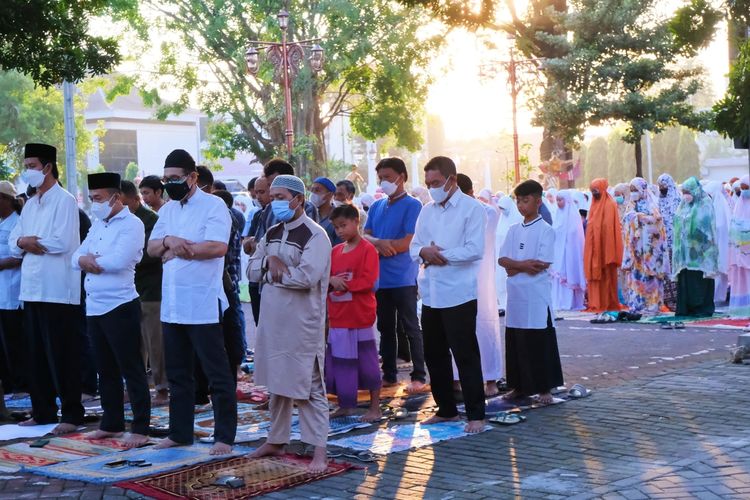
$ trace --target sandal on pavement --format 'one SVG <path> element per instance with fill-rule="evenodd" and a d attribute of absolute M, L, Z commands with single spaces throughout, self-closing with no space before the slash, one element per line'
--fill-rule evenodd
<path fill-rule="evenodd" d="M 674 326 L 672 322 L 666 322 L 662 324 L 660 328 L 664 330 L 669 330 L 674 329 Z"/>
<path fill-rule="evenodd" d="M 682 322 L 678 322 L 675 322 L 673 326 L 674 329 L 685 329 L 685 324 Z"/>
<path fill-rule="evenodd" d="M 526 417 L 517 412 L 500 412 L 489 419 L 489 422 L 498 424 L 503 425 L 514 425 L 526 421 Z"/>
<path fill-rule="evenodd" d="M 365 450 L 360 452 L 354 453 L 348 453 L 342 452 L 338 453 L 332 452 L 327 452 L 327 458 L 333 459 L 338 458 L 349 458 L 358 460 L 362 462 L 374 462 L 377 460 L 378 456 L 369 451 Z"/>
<path fill-rule="evenodd" d="M 580 384 L 575 384 L 568 392 L 568 396 L 573 399 L 579 399 L 587 397 L 591 395 L 591 392 L 582 385 Z"/>

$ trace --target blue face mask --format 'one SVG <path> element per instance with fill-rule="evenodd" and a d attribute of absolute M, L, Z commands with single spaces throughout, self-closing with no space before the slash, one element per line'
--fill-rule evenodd
<path fill-rule="evenodd" d="M 750 190 L 742 189 L 741 192 L 741 197 L 745 199 L 750 199 Z"/>
<path fill-rule="evenodd" d="M 618 195 L 614 197 L 614 198 L 617 204 L 622 205 L 624 202 L 624 197 L 620 195 Z"/>
<path fill-rule="evenodd" d="M 281 222 L 287 222 L 291 220 L 295 215 L 295 211 L 289 207 L 290 201 L 284 200 L 273 200 L 271 203 L 271 208 L 275 218 Z"/>

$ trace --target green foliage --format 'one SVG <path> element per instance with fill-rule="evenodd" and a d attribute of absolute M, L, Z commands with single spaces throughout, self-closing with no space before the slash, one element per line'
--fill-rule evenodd
<path fill-rule="evenodd" d="M 108 0 L 3 0 L 0 4 L 0 69 L 15 70 L 30 75 L 37 84 L 46 87 L 66 81 L 79 81 L 87 76 L 107 73 L 121 61 L 116 39 L 112 38 L 92 36 L 88 32 L 90 17 L 107 13 L 109 5 Z M 120 10 L 125 12 L 131 0 L 118 0 Z"/>
<path fill-rule="evenodd" d="M 494 26 L 494 19 L 498 2 L 495 0 L 482 0 L 478 1 L 470 0 L 456 0 L 452 1 L 440 0 L 398 0 L 401 4 L 412 7 L 415 6 L 421 6 L 430 9 L 435 17 L 450 26 L 463 27 L 471 29 Z"/>
<path fill-rule="evenodd" d="M 714 129 L 728 137 L 738 138 L 744 141 L 750 141 L 750 39 L 740 47 L 739 53 L 730 70 L 728 86 L 725 96 L 715 104 L 713 109 L 715 113 Z"/>
<path fill-rule="evenodd" d="M 0 71 L 0 123 L 4 123 L 0 130 L 0 157 L 8 167 L 18 167 L 22 161 L 24 144 L 31 142 L 42 142 L 52 144 L 58 148 L 58 164 L 60 172 L 64 177 L 65 165 L 63 111 L 63 101 L 62 92 L 54 87 L 46 88 L 36 86 L 31 78 L 14 71 L 4 72 Z M 86 129 L 82 112 L 84 103 L 80 96 L 75 97 L 78 171 L 82 173 L 86 173 L 85 164 L 86 152 L 92 148 L 92 133 Z M 21 169 L 17 168 L 12 177 Z"/>
<path fill-rule="evenodd" d="M 125 169 L 124 176 L 125 180 L 133 181 L 137 177 L 139 173 L 139 169 L 138 165 L 134 162 L 129 162 Z"/>
<path fill-rule="evenodd" d="M 547 60 L 545 71 L 549 78 L 545 93 L 535 104 L 535 121 L 569 142 L 577 141 L 587 126 L 621 122 L 626 125 L 622 139 L 631 144 L 638 143 L 646 130 L 657 133 L 669 126 L 679 124 L 695 129 L 709 128 L 710 113 L 695 111 L 688 101 L 700 88 L 699 69 L 679 69 L 677 65 L 682 55 L 693 53 L 711 40 L 718 18 L 712 9 L 696 0 L 679 11 L 676 20 L 656 20 L 656 0 L 631 1 L 625 0 L 572 0 L 572 13 L 559 16 L 559 35 L 547 36 L 549 43 L 560 47 L 565 55 Z M 640 158 L 636 158 L 636 165 L 640 166 Z"/>
<path fill-rule="evenodd" d="M 219 123 L 211 128 L 208 157 L 232 157 L 237 150 L 251 151 L 262 161 L 284 152 L 285 122 L 283 90 L 265 53 L 261 52 L 261 65 L 256 76 L 247 75 L 244 55 L 250 40 L 280 41 L 281 35 L 275 16 L 283 6 L 290 12 L 289 35 L 292 40 L 318 38 L 325 51 L 323 70 L 315 76 L 304 62 L 292 87 L 295 142 L 295 158 L 303 175 L 307 169 L 320 171 L 325 161 L 323 131 L 337 114 L 345 111 L 350 114 L 353 131 L 371 140 L 388 135 L 394 136 L 398 145 L 414 151 L 420 146 L 423 102 L 426 97 L 428 79 L 423 71 L 441 39 L 419 37 L 416 31 L 429 20 L 421 9 L 403 7 L 386 0 L 295 0 L 287 2 L 276 0 L 205 2 L 201 0 L 145 0 L 142 4 L 159 14 L 152 24 L 170 35 L 169 42 L 163 42 L 161 59 L 157 68 L 162 80 L 139 81 L 145 103 L 159 105 L 158 117 L 180 112 L 187 107 L 191 95 L 196 96 L 201 108 Z M 160 91 L 167 88 L 180 91 L 180 96 L 175 103 L 165 104 L 160 99 Z"/>

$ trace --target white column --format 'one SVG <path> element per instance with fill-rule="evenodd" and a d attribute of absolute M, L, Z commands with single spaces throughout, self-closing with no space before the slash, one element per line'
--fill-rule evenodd
<path fill-rule="evenodd" d="M 76 136 L 74 106 L 75 85 L 71 82 L 65 80 L 63 84 L 64 108 L 65 153 L 66 167 L 66 189 L 78 200 L 77 174 L 76 165 L 77 161 L 76 154 Z"/>
<path fill-rule="evenodd" d="M 375 165 L 376 148 L 375 143 L 371 141 L 367 141 L 366 146 L 366 156 L 368 169 L 367 188 L 367 193 L 374 195 L 377 187 L 377 175 L 375 169 L 376 163 Z"/>

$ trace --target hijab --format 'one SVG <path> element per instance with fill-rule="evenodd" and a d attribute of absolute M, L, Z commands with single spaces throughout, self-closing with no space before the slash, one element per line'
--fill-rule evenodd
<path fill-rule="evenodd" d="M 666 196 L 660 193 L 658 201 L 660 212 L 664 222 L 667 236 L 668 247 L 671 249 L 673 246 L 673 221 L 675 213 L 681 201 L 681 197 L 679 193 L 675 182 L 671 175 L 665 173 L 660 175 L 657 181 L 660 188 L 663 186 L 667 188 Z"/>
<path fill-rule="evenodd" d="M 596 189 L 602 194 L 599 199 L 593 199 L 589 213 L 585 242 L 584 255 L 585 273 L 587 281 L 600 280 L 605 267 L 612 265 L 619 267 L 622 261 L 623 250 L 622 229 L 616 202 L 612 198 L 607 191 L 608 183 L 606 179 L 599 178 L 592 180 L 591 189 Z"/>
<path fill-rule="evenodd" d="M 629 183 L 630 193 L 637 193 L 637 200 L 631 201 L 627 208 L 623 221 L 624 239 L 624 248 L 622 268 L 633 271 L 638 271 L 647 277 L 663 277 L 668 275 L 670 270 L 669 256 L 666 233 L 658 202 L 645 178 L 636 177 Z"/>
<path fill-rule="evenodd" d="M 523 217 L 518 210 L 516 205 L 512 198 L 508 196 L 503 196 L 498 202 L 498 206 L 501 210 L 501 212 L 496 231 L 496 249 L 499 250 L 504 242 L 509 230 L 512 225 L 523 222 Z"/>
<path fill-rule="evenodd" d="M 691 202 L 683 198 L 675 214 L 674 221 L 672 272 L 675 277 L 683 270 L 703 271 L 705 277 L 711 278 L 718 273 L 718 251 L 716 243 L 716 228 L 714 208 L 712 201 L 704 191 L 696 177 L 691 177 L 682 184 L 682 189 L 692 196 Z"/>
<path fill-rule="evenodd" d="M 736 201 L 730 226 L 729 237 L 729 260 L 730 266 L 737 266 L 745 268 L 750 268 L 750 198 L 743 198 L 741 195 Z M 738 182 L 750 186 L 750 176 L 746 175 Z"/>
<path fill-rule="evenodd" d="M 720 182 L 716 181 L 709 181 L 704 188 L 705 192 L 711 197 L 715 215 L 716 239 L 718 250 L 718 271 L 723 274 L 727 274 L 729 266 L 729 229 L 732 217 L 732 212 L 724 194 L 724 191 Z"/>
<path fill-rule="evenodd" d="M 560 190 L 556 197 L 564 200 L 564 208 L 558 208 L 557 215 L 554 221 L 553 228 L 555 232 L 555 249 L 554 260 L 551 266 L 551 273 L 569 288 L 585 290 L 586 286 L 583 264 L 583 255 L 585 240 L 582 222 L 577 206 L 573 199 L 573 192 L 569 190 Z"/>

